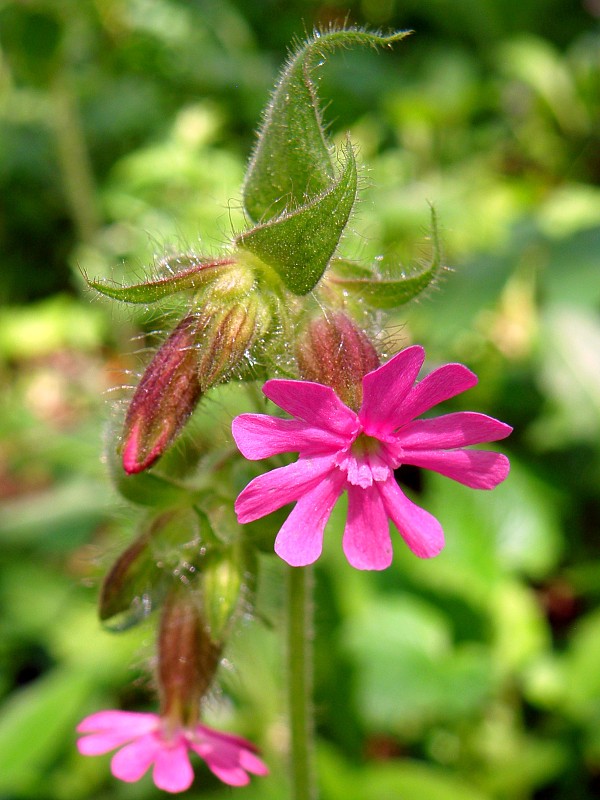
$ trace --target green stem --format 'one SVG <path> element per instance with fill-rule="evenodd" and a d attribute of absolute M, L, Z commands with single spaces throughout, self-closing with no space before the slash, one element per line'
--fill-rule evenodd
<path fill-rule="evenodd" d="M 311 568 L 300 568 L 290 567 L 288 573 L 287 590 L 288 612 L 288 645 L 287 649 L 288 669 L 288 704 L 290 724 L 290 775 L 292 787 L 291 800 L 317 800 L 313 764 L 314 750 L 313 746 L 312 691 L 312 587 L 313 577 Z"/>

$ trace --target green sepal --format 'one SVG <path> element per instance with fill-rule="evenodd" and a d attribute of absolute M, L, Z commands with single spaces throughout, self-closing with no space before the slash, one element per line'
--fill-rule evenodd
<path fill-rule="evenodd" d="M 187 575 L 188 579 L 198 571 L 203 554 L 202 546 L 213 537 L 206 517 L 195 509 L 187 508 L 164 512 L 148 521 L 139 536 L 117 559 L 104 580 L 99 601 L 99 618 L 115 630 L 123 630 L 138 623 L 160 604 L 171 587 Z"/>
<path fill-rule="evenodd" d="M 328 280 L 329 286 L 362 301 L 373 309 L 384 310 L 392 310 L 410 301 L 430 285 L 438 275 L 441 267 L 441 256 L 436 214 L 432 207 L 431 212 L 431 222 L 432 228 L 431 237 L 433 249 L 431 261 L 425 267 L 395 276 L 396 268 L 392 269 L 383 264 L 384 274 L 375 276 L 371 271 L 352 262 L 341 259 L 337 259 L 332 262 Z"/>
<path fill-rule="evenodd" d="M 126 474 L 121 466 L 120 471 L 113 476 L 116 487 L 123 497 L 134 504 L 154 508 L 163 508 L 187 505 L 192 505 L 197 498 L 191 493 L 190 489 L 155 473 L 146 471 L 130 475 Z"/>
<path fill-rule="evenodd" d="M 338 244 L 349 217 L 357 195 L 357 169 L 352 146 L 348 141 L 344 147 L 344 161 L 341 175 L 321 194 L 296 210 L 241 234 L 237 241 L 239 247 L 252 253 L 276 272 L 289 290 L 298 295 L 304 295 L 313 289 L 322 276 Z"/>
<path fill-rule="evenodd" d="M 108 442 L 105 451 L 109 471 L 113 484 L 122 497 L 137 505 L 158 509 L 191 506 L 199 499 L 189 488 L 172 480 L 152 472 L 145 471 L 134 474 L 127 474 L 123 468 L 119 449 L 113 445 L 116 435 L 113 426 L 110 426 L 107 438 Z"/>
<path fill-rule="evenodd" d="M 239 537 L 228 546 L 211 552 L 207 557 L 202 573 L 203 611 L 212 639 L 218 642 L 225 641 L 232 623 L 240 609 L 242 599 L 246 613 L 255 582 L 258 566 L 255 550 Z"/>
<path fill-rule="evenodd" d="M 386 46 L 404 38 L 410 32 L 399 32 L 390 36 L 350 29 L 315 34 L 295 52 L 287 63 L 270 99 L 243 188 L 243 200 L 246 213 L 255 222 L 265 221 L 306 203 L 308 199 L 325 192 L 334 179 L 335 171 L 331 150 L 325 138 L 315 85 L 312 76 L 313 71 L 322 64 L 326 56 L 337 48 L 355 45 Z"/>
<path fill-rule="evenodd" d="M 134 303 L 153 303 L 180 292 L 188 290 L 197 290 L 218 277 L 221 268 L 233 263 L 231 260 L 221 260 L 201 263 L 195 256 L 178 256 L 173 259 L 165 259 L 160 263 L 169 268 L 169 261 L 174 260 L 180 270 L 168 276 L 129 286 L 122 286 L 102 280 L 86 279 L 88 286 L 106 296 L 123 302 Z M 181 269 L 186 263 L 190 265 Z"/>

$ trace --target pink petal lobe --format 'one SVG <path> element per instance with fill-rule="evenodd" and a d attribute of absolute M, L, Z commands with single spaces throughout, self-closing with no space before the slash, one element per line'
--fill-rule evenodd
<path fill-rule="evenodd" d="M 314 453 L 325 452 L 343 447 L 347 442 L 347 437 L 343 437 L 324 428 L 315 428 L 299 420 L 282 419 L 265 415 L 251 414 L 242 414 L 232 421 L 232 433 L 237 446 L 244 457 L 250 460 L 257 460 L 288 452 Z"/>
<path fill-rule="evenodd" d="M 398 431 L 396 440 L 404 449 L 419 450 L 450 449 L 499 440 L 509 435 L 513 431 L 511 427 L 487 415 L 474 412 L 457 412 L 430 419 L 413 421 L 406 424 Z"/>
<path fill-rule="evenodd" d="M 438 368 L 425 377 L 411 389 L 396 416 L 395 428 L 419 416 L 435 406 L 475 386 L 478 381 L 477 376 L 462 364 L 452 363 Z"/>
<path fill-rule="evenodd" d="M 494 452 L 478 450 L 430 451 L 410 450 L 405 452 L 403 458 L 404 463 L 432 470 L 474 489 L 492 489 L 506 479 L 510 469 L 509 459 L 504 455 Z"/>
<path fill-rule="evenodd" d="M 359 415 L 366 433 L 373 436 L 390 432 L 396 427 L 396 418 L 404 400 L 413 385 L 425 358 L 423 347 L 416 345 L 403 350 L 387 362 L 363 378 L 363 400 Z"/>
<path fill-rule="evenodd" d="M 228 745 L 232 746 L 240 751 L 247 750 L 253 752 L 257 752 L 257 748 L 253 743 L 246 739 L 233 733 L 220 731 L 198 723 L 193 730 L 190 740 L 190 744 L 203 743 L 207 746 L 218 750 L 224 745 Z"/>
<path fill-rule="evenodd" d="M 354 486 L 348 486 L 348 514 L 343 539 L 343 550 L 351 566 L 360 569 L 379 570 L 387 568 L 392 560 L 392 548 L 389 531 L 388 518 L 377 485 L 377 483 L 365 489 Z"/>
<path fill-rule="evenodd" d="M 77 748 L 82 755 L 101 755 L 119 747 L 128 742 L 156 729 L 160 723 L 157 715 L 131 712 L 109 711 L 102 711 L 84 719 L 77 727 L 78 733 L 88 733 L 77 741 Z"/>
<path fill-rule="evenodd" d="M 240 751 L 239 757 L 240 765 L 244 770 L 256 775 L 264 776 L 270 773 L 267 766 L 256 754 L 249 750 L 244 749 Z"/>
<path fill-rule="evenodd" d="M 421 558 L 429 558 L 437 555 L 444 546 L 444 535 L 440 524 L 437 519 L 423 509 L 411 502 L 404 494 L 392 476 L 388 481 L 378 484 L 386 511 L 410 549 L 416 555 Z"/>
<path fill-rule="evenodd" d="M 160 789 L 172 793 L 185 791 L 192 785 L 194 778 L 194 773 L 190 763 L 186 744 L 182 740 L 173 745 L 166 746 L 157 753 L 153 774 L 154 784 Z"/>
<path fill-rule="evenodd" d="M 296 567 L 305 566 L 317 560 L 321 553 L 324 527 L 341 492 L 345 482 L 345 476 L 337 469 L 328 473 L 308 492 L 301 497 L 277 535 L 275 542 L 275 552 L 290 565 Z"/>
<path fill-rule="evenodd" d="M 234 504 L 239 523 L 247 523 L 267 515 L 307 493 L 333 469 L 332 456 L 302 458 L 292 464 L 276 469 L 258 476 L 251 481 L 240 494 Z"/>
<path fill-rule="evenodd" d="M 331 387 L 307 381 L 273 379 L 266 382 L 263 387 L 263 392 L 270 400 L 293 416 L 317 428 L 322 428 L 345 437 L 350 435 L 358 429 L 358 416 L 340 400 Z"/>
<path fill-rule="evenodd" d="M 131 712 L 115 710 L 105 710 L 90 715 L 82 720 L 77 727 L 77 732 L 82 733 L 118 731 L 129 732 L 133 737 L 154 729 L 160 725 L 160 717 L 155 713 Z"/>
<path fill-rule="evenodd" d="M 191 746 L 206 763 L 208 767 L 220 780 L 229 785 L 236 786 L 246 785 L 250 780 L 246 770 L 253 771 L 243 765 L 242 760 L 244 754 L 248 754 L 258 762 L 260 771 L 255 774 L 266 774 L 266 767 L 256 756 L 236 741 L 237 737 L 231 737 L 231 740 L 217 732 L 199 725 L 197 729 L 198 735 L 191 740 Z M 252 762 L 252 766 L 257 766 Z M 248 747 L 252 746 L 246 743 Z"/>
<path fill-rule="evenodd" d="M 269 772 L 268 768 L 260 758 L 256 755 L 257 749 L 251 742 L 237 735 L 214 730 L 205 726 L 198 725 L 195 730 L 197 735 L 206 742 L 205 747 L 212 747 L 214 751 L 220 750 L 223 751 L 223 748 L 231 748 L 243 769 L 258 775 L 265 775 Z M 196 747 L 193 738 L 191 744 L 192 747 Z"/>
<path fill-rule="evenodd" d="M 144 775 L 155 760 L 160 750 L 164 747 L 164 743 L 155 735 L 148 734 L 127 745 L 114 755 L 111 762 L 111 771 L 115 778 L 127 782 L 134 782 L 140 779 Z"/>

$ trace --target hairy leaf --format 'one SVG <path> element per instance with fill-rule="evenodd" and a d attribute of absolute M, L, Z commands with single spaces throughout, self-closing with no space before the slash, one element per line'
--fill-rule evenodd
<path fill-rule="evenodd" d="M 130 303 L 153 303 L 179 292 L 187 290 L 195 290 L 218 277 L 222 267 L 234 263 L 230 260 L 222 260 L 200 263 L 194 256 L 178 256 L 177 263 L 181 265 L 184 260 L 189 261 L 191 265 L 168 276 L 129 286 L 122 286 L 102 280 L 87 279 L 87 283 L 92 288 L 108 297 Z"/>
<path fill-rule="evenodd" d="M 374 275 L 358 265 L 342 259 L 336 260 L 332 265 L 332 274 L 328 276 L 330 284 L 358 299 L 359 298 L 374 309 L 393 309 L 410 301 L 431 284 L 438 274 L 441 266 L 441 257 L 436 215 L 432 207 L 431 214 L 433 252 L 431 262 L 423 268 L 395 277 L 391 275 L 379 277 Z"/>
<path fill-rule="evenodd" d="M 328 189 L 334 180 L 335 171 L 332 151 L 325 138 L 313 74 L 314 70 L 324 62 L 326 55 L 337 48 L 354 45 L 387 46 L 403 38 L 410 32 L 400 32 L 389 36 L 353 29 L 314 34 L 289 60 L 271 97 L 246 178 L 243 193 L 244 207 L 249 217 L 256 222 L 268 220 L 305 203 Z"/>

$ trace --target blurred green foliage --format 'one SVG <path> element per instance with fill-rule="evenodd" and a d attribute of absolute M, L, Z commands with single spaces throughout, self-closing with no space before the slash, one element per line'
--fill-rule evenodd
<path fill-rule="evenodd" d="M 241 183 L 259 115 L 290 41 L 314 25 L 345 21 L 417 31 L 385 57 L 367 51 L 337 54 L 320 80 L 332 132 L 340 142 L 348 128 L 359 149 L 365 192 L 344 254 L 366 260 L 398 255 L 408 263 L 427 230 L 430 200 L 439 214 L 448 270 L 436 289 L 401 315 L 388 330 L 389 351 L 417 339 L 427 347 L 430 369 L 437 361 L 462 360 L 480 375 L 480 385 L 450 406 L 481 409 L 516 426 L 507 447 L 513 466 L 510 479 L 493 493 L 473 493 L 444 479 L 409 472 L 405 480 L 444 524 L 448 547 L 434 561 L 420 562 L 398 544 L 393 568 L 380 575 L 350 571 L 338 547 L 343 509 L 337 509 L 317 572 L 316 693 L 319 773 L 323 800 L 592 800 L 600 790 L 600 42 L 598 2 L 565 0 L 303 0 L 1 0 L 0 16 L 0 497 L 0 797 L 30 800 L 158 797 L 148 778 L 137 785 L 115 785 L 105 759 L 80 759 L 74 748 L 74 725 L 83 715 L 104 707 L 144 708 L 149 699 L 145 667 L 152 628 L 116 634 L 101 630 L 94 606 L 101 577 L 117 550 L 133 538 L 133 519 L 112 490 L 100 451 L 112 401 L 144 361 L 131 338 L 166 325 L 147 311 L 124 311 L 85 292 L 81 272 L 118 281 L 138 278 L 167 252 L 191 248 L 210 256 L 241 224 Z M 214 720 L 260 742 L 273 774 L 234 793 L 242 800 L 286 797 L 279 613 L 282 592 L 280 566 L 265 558 L 259 601 L 260 620 L 243 621 L 228 654 L 234 667 L 220 676 L 228 701 L 214 703 Z M 230 792 L 201 770 L 190 796 L 220 799 Z M 218 422 L 221 399 L 217 392 L 210 406 Z"/>

